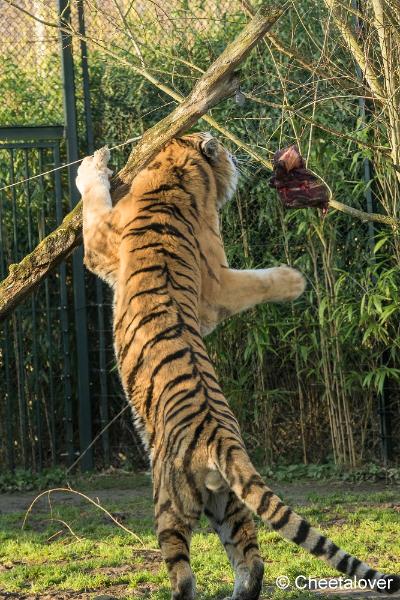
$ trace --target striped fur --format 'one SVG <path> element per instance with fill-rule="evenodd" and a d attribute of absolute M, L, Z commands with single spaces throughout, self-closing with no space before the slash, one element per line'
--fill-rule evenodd
<path fill-rule="evenodd" d="M 115 348 L 121 380 L 152 462 L 155 514 L 159 544 L 169 572 L 174 600 L 189 600 L 194 597 L 195 585 L 190 563 L 190 539 L 193 528 L 204 511 L 225 547 L 235 573 L 234 600 L 257 600 L 261 590 L 263 571 L 252 514 L 256 514 L 284 537 L 301 546 L 347 575 L 374 581 L 385 576 L 342 550 L 285 505 L 266 485 L 251 463 L 243 443 L 237 422 L 222 392 L 202 338 L 222 319 L 261 302 L 292 300 L 304 290 L 304 280 L 298 272 L 287 267 L 248 271 L 236 271 L 228 268 L 219 230 L 218 208 L 233 195 L 237 180 L 235 164 L 230 154 L 210 134 L 194 134 L 171 141 L 133 181 L 129 194 L 112 207 L 109 189 L 107 164 L 108 151 L 103 149 L 83 161 L 78 173 L 77 184 L 83 196 L 85 260 L 87 266 L 114 288 L 114 326 Z M 390 577 L 389 592 L 400 588 L 400 578 Z"/>

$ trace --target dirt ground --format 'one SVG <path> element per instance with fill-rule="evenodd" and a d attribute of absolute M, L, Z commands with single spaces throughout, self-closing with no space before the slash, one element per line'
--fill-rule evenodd
<path fill-rule="evenodd" d="M 355 484 L 334 481 L 324 482 L 307 481 L 303 482 L 288 483 L 268 482 L 268 484 L 288 502 L 299 505 L 307 504 L 312 493 L 320 497 L 329 496 L 336 493 L 368 493 L 372 488 L 375 493 L 388 490 L 396 495 L 396 502 L 400 502 L 400 486 L 377 483 L 370 484 L 366 482 Z M 85 494 L 103 504 L 110 502 L 116 503 L 121 502 L 125 503 L 138 497 L 144 497 L 151 498 L 151 490 L 150 486 L 143 486 L 130 489 L 125 487 L 117 488 L 97 489 L 93 491 L 85 491 Z M 10 493 L 0 494 L 0 514 L 24 512 L 39 493 L 31 491 L 22 493 Z M 77 505 L 87 502 L 83 499 L 68 493 L 57 493 L 57 500 L 73 505 Z M 48 501 L 45 494 L 35 505 L 35 511 L 48 510 Z"/>
<path fill-rule="evenodd" d="M 120 600 L 126 597 L 126 585 L 107 587 L 107 593 L 96 595 L 77 592 L 56 592 L 49 594 L 36 594 L 25 595 L 18 593 L 8 593 L 2 594 L 0 591 L 0 600 Z M 315 597 L 321 599 L 333 598 L 351 600 L 398 600 L 400 597 L 399 593 L 389 595 L 360 590 L 351 592 L 344 590 L 340 591 L 336 590 L 322 593 L 315 592 Z M 259 600 L 267 600 L 272 592 L 274 588 L 264 588 L 262 596 Z"/>

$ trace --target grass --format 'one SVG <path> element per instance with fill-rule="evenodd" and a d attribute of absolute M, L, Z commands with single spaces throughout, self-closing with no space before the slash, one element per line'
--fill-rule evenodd
<path fill-rule="evenodd" d="M 90 599 L 102 594 L 125 599 L 148 598 L 156 600 L 170 599 L 169 583 L 165 567 L 161 560 L 153 528 L 153 510 L 149 477 L 145 475 L 130 475 L 120 479 L 106 477 L 87 480 L 78 488 L 96 498 L 96 491 L 108 494 L 106 502 L 103 498 L 101 504 L 143 539 L 145 547 L 116 526 L 100 511 L 91 505 L 64 498 L 60 502 L 55 494 L 50 505 L 43 503 L 34 508 L 25 529 L 21 530 L 23 511 L 0 515 L 0 591 L 17 594 L 20 598 L 33 594 L 57 596 L 57 591 L 70 592 L 62 598 L 75 598 L 78 592 Z M 388 572 L 399 572 L 400 531 L 399 495 L 395 488 L 391 491 L 375 489 L 371 483 L 371 491 L 365 492 L 328 494 L 320 486 L 308 493 L 308 505 L 297 507 L 300 512 L 337 542 L 351 552 Z M 224 598 L 232 591 L 233 576 L 218 538 L 209 529 L 207 522 L 204 518 L 194 536 L 192 546 L 192 564 L 197 577 L 198 599 L 205 600 Z M 299 574 L 321 577 L 336 575 L 334 571 L 299 548 L 283 540 L 276 534 L 259 526 L 259 540 L 266 565 L 265 586 L 273 586 L 276 576 L 287 575 L 292 581 Z M 268 598 L 309 598 L 311 594 L 303 592 L 281 592 L 275 588 L 268 591 Z M 289 487 L 283 496 L 296 507 L 296 494 L 300 484 L 296 484 L 292 495 Z M 26 494 L 27 504 L 36 494 Z M 111 491 L 116 488 L 120 490 L 117 496 Z"/>

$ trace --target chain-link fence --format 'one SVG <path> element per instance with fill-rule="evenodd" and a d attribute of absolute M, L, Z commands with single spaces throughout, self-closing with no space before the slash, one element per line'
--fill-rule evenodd
<path fill-rule="evenodd" d="M 2 126 L 35 125 L 44 124 L 59 124 L 63 122 L 61 68 L 58 30 L 46 27 L 40 20 L 47 18 L 42 3 L 35 0 L 21 0 L 19 5 L 30 12 L 39 20 L 35 20 L 30 16 L 12 8 L 2 1 L 0 27 L 0 96 L 2 100 L 0 108 L 0 122 Z"/>

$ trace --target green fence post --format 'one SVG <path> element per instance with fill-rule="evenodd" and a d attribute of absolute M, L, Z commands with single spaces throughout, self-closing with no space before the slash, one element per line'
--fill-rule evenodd
<path fill-rule="evenodd" d="M 109 431 L 107 425 L 109 420 L 106 354 L 105 324 L 103 282 L 97 277 L 95 277 L 97 314 L 98 352 L 99 362 L 100 414 L 100 423 L 101 429 L 105 431 L 102 435 L 102 444 L 104 460 L 104 466 L 108 467 L 110 464 L 110 450 Z M 83 98 L 85 117 L 87 150 L 90 155 L 94 152 L 94 137 L 91 106 L 90 87 L 88 60 L 88 52 L 87 45 L 83 37 L 80 42 L 83 92 Z M 85 37 L 84 0 L 78 0 L 77 5 L 79 24 L 79 33 Z"/>
<path fill-rule="evenodd" d="M 80 452 L 85 452 L 92 440 L 92 421 L 89 382 L 88 339 L 86 305 L 85 279 L 83 263 L 83 250 L 81 246 L 73 254 L 74 300 L 78 371 L 79 428 Z M 77 130 L 77 121 L 75 97 L 74 67 L 72 49 L 72 37 L 64 31 L 60 31 L 64 110 L 66 127 L 67 152 L 68 162 L 76 161 L 79 157 Z M 79 199 L 79 194 L 75 184 L 77 165 L 71 165 L 68 170 L 71 209 L 75 206 Z M 69 0 L 58 0 L 58 7 L 60 23 L 68 27 L 71 18 Z M 91 448 L 83 456 L 81 462 L 81 470 L 91 470 L 93 466 L 93 454 Z"/>

